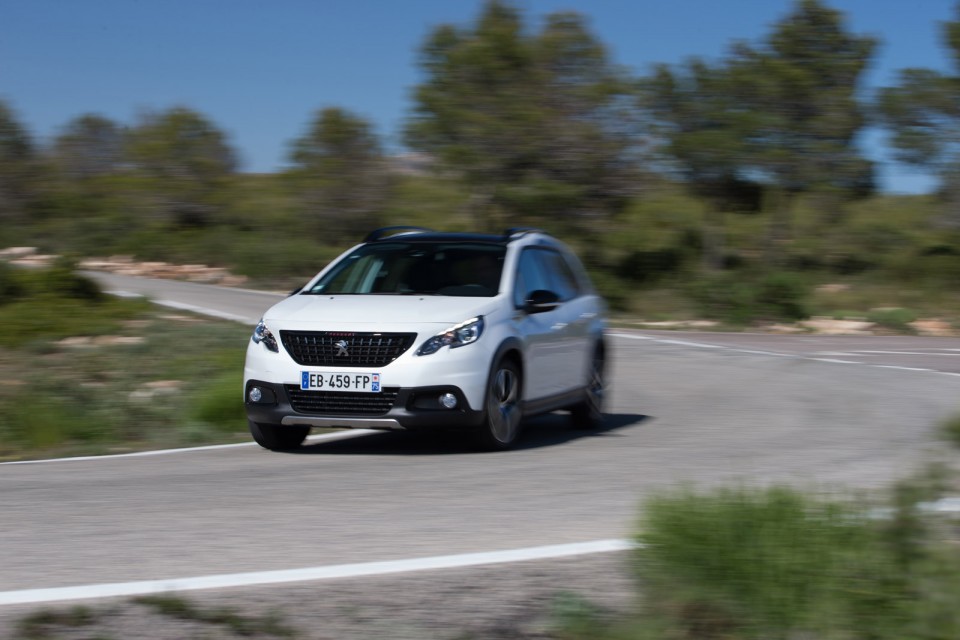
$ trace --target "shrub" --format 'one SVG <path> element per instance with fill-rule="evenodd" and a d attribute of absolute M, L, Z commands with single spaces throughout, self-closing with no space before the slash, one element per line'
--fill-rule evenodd
<path fill-rule="evenodd" d="M 24 285 L 17 271 L 4 262 L 0 262 L 0 305 L 6 304 L 20 298 L 25 292 Z"/>
<path fill-rule="evenodd" d="M 808 316 L 805 300 L 808 294 L 808 289 L 802 279 L 792 273 L 774 272 L 762 277 L 759 282 L 756 296 L 756 300 L 761 317 L 772 319 L 798 320 Z"/>
<path fill-rule="evenodd" d="M 235 432 L 245 430 L 247 424 L 242 395 L 242 371 L 239 367 L 216 377 L 202 387 L 194 402 L 192 414 L 195 419 L 214 426 L 221 432 Z"/>
<path fill-rule="evenodd" d="M 649 251 L 634 250 L 627 254 L 620 262 L 617 269 L 618 275 L 633 282 L 644 284 L 654 283 L 666 276 L 676 273 L 682 267 L 684 260 L 684 253 L 679 248 L 665 248 Z"/>
<path fill-rule="evenodd" d="M 941 426 L 941 431 L 946 439 L 959 447 L 960 447 L 960 412 L 950 418 L 944 420 Z"/>
<path fill-rule="evenodd" d="M 918 317 L 914 311 L 903 308 L 883 308 L 871 310 L 867 316 L 867 320 L 883 327 L 903 333 L 913 333 L 914 329 L 908 324 L 914 322 Z"/>
<path fill-rule="evenodd" d="M 643 594 L 644 614 L 666 630 L 660 637 L 745 639 L 750 638 L 900 639 L 907 637 L 955 637 L 960 627 L 960 615 L 953 604 L 960 595 L 960 554 L 934 538 L 915 502 L 926 493 L 908 482 L 897 485 L 891 518 L 879 521 L 861 506 L 815 498 L 787 488 L 751 489 L 723 489 L 706 494 L 683 491 L 651 498 L 645 505 L 635 560 Z"/>
<path fill-rule="evenodd" d="M 794 274 L 775 272 L 753 280 L 740 272 L 728 272 L 718 275 L 705 277 L 693 284 L 690 290 L 691 295 L 700 307 L 701 313 L 706 317 L 737 325 L 742 325 L 758 320 L 797 320 L 808 316 L 806 301 L 808 290 L 803 281 Z"/>
<path fill-rule="evenodd" d="M 76 272 L 74 263 L 65 259 L 59 259 L 56 264 L 48 268 L 22 271 L 20 275 L 21 281 L 25 284 L 26 294 L 32 297 L 47 296 L 58 298 L 66 298 L 90 302 L 101 302 L 105 297 L 99 285 L 91 279 Z"/>
<path fill-rule="evenodd" d="M 707 318 L 719 320 L 731 324 L 740 325 L 747 324 L 755 315 L 755 296 L 751 286 L 747 283 L 741 280 L 734 274 L 725 273 L 720 275 L 708 276 L 696 281 L 691 285 L 690 292 L 692 297 L 699 306 L 701 314 Z"/>

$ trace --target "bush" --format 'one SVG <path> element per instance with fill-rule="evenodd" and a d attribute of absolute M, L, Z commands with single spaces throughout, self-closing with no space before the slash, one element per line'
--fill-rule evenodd
<path fill-rule="evenodd" d="M 24 284 L 21 277 L 19 277 L 19 272 L 4 262 L 0 262 L 0 305 L 7 304 L 23 296 L 25 292 Z"/>
<path fill-rule="evenodd" d="M 29 403 L 21 396 L 0 398 L 2 413 L 0 417 L 0 459 L 17 450 L 54 450 L 68 442 L 96 442 L 111 441 L 114 435 L 110 427 L 98 418 L 89 402 L 66 397 L 53 388 L 47 389 L 34 388 L 29 395 Z"/>
<path fill-rule="evenodd" d="M 914 311 L 903 308 L 883 308 L 871 310 L 867 316 L 867 320 L 880 326 L 886 328 L 902 333 L 914 333 L 913 328 L 908 324 L 917 320 L 918 316 Z"/>
<path fill-rule="evenodd" d="M 33 297 L 47 296 L 60 299 L 65 298 L 90 302 L 97 302 L 104 301 L 105 297 L 99 285 L 91 279 L 76 272 L 74 263 L 65 259 L 60 259 L 56 264 L 48 268 L 20 271 L 18 277 L 25 290 L 23 295 Z"/>
<path fill-rule="evenodd" d="M 943 433 L 944 437 L 957 446 L 960 447 L 960 412 L 950 418 L 944 420 L 941 426 L 941 432 Z"/>
<path fill-rule="evenodd" d="M 798 320 L 809 316 L 805 302 L 808 295 L 808 288 L 801 278 L 792 273 L 774 272 L 761 278 L 758 284 L 756 299 L 761 318 L 768 319 Z"/>
<path fill-rule="evenodd" d="M 636 283 L 645 284 L 655 283 L 665 277 L 674 274 L 684 265 L 684 253 L 678 248 L 666 248 L 649 251 L 634 250 L 627 254 L 620 262 L 617 269 L 617 274 L 623 278 Z"/>
<path fill-rule="evenodd" d="M 242 368 L 238 367 L 233 370 L 218 376 L 203 386 L 194 402 L 192 413 L 195 419 L 214 426 L 220 431 L 229 433 L 233 432 L 244 431 L 247 423 L 242 396 Z"/>
<path fill-rule="evenodd" d="M 901 639 L 907 637 L 954 638 L 960 629 L 960 617 L 953 603 L 960 597 L 960 554 L 935 540 L 914 503 L 919 493 L 903 483 L 897 487 L 893 517 L 882 522 L 854 504 L 816 499 L 787 488 L 757 489 L 724 489 L 704 495 L 686 491 L 652 498 L 646 502 L 636 557 L 645 613 L 664 631 L 659 637 L 744 639 L 748 638 Z"/>
<path fill-rule="evenodd" d="M 694 283 L 690 290 L 691 295 L 700 307 L 701 312 L 705 317 L 736 325 L 744 325 L 752 321 L 795 320 L 807 317 L 806 298 L 809 292 L 803 281 L 794 274 L 773 272 L 753 281 L 739 272 L 729 272 L 714 276 L 708 276 Z"/>
<path fill-rule="evenodd" d="M 735 274 L 724 274 L 715 276 L 707 276 L 693 283 L 690 290 L 691 297 L 696 301 L 703 316 L 710 319 L 720 320 L 729 324 L 742 325 L 749 323 L 755 316 L 756 312 L 754 291 L 748 283 L 741 281 Z"/>

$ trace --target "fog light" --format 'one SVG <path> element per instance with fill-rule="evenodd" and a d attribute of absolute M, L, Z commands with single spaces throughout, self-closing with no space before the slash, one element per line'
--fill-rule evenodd
<path fill-rule="evenodd" d="M 447 409 L 454 409 L 457 405 L 457 400 L 456 396 L 450 393 L 445 393 L 440 396 L 439 401 L 442 406 Z"/>
<path fill-rule="evenodd" d="M 249 392 L 249 400 L 254 403 L 260 402 L 263 396 L 261 389 L 258 387 L 252 387 Z"/>

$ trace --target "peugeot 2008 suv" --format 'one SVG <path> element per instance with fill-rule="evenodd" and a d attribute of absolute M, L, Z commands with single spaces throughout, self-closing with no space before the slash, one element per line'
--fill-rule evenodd
<path fill-rule="evenodd" d="M 471 432 L 486 449 L 507 449 L 517 440 L 522 417 L 567 408 L 577 426 L 596 427 L 603 419 L 606 308 L 576 256 L 562 243 L 542 230 L 512 229 L 501 235 L 435 232 L 412 227 L 390 227 L 372 232 L 363 243 L 340 255 L 301 289 L 265 312 L 248 345 L 244 374 L 244 399 L 252 437 L 263 447 L 277 451 L 299 447 L 312 427 L 395 429 L 456 429 Z"/>

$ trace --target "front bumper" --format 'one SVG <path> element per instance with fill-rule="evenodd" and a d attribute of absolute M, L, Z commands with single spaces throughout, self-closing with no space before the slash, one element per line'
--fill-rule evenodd
<path fill-rule="evenodd" d="M 407 388 L 384 388 L 383 394 L 372 403 L 363 401 L 374 400 L 374 394 L 364 394 L 359 400 L 363 406 L 349 406 L 358 395 L 333 392 L 301 392 L 293 385 L 285 385 L 252 379 L 247 381 L 244 391 L 245 407 L 249 419 L 260 424 L 295 426 L 414 430 L 419 429 L 467 429 L 480 425 L 484 417 L 483 411 L 471 407 L 463 391 L 455 386 L 438 386 Z M 439 396 L 450 393 L 458 400 L 455 408 L 449 409 L 441 407 Z M 251 401 L 251 390 L 255 387 L 260 390 L 260 402 Z"/>

